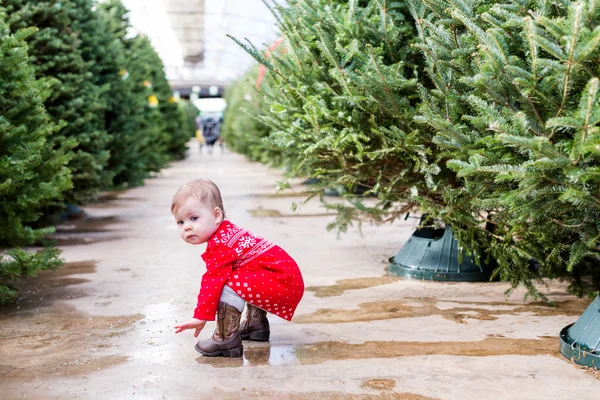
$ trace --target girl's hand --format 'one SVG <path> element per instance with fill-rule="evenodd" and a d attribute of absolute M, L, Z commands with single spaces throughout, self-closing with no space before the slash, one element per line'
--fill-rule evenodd
<path fill-rule="evenodd" d="M 179 333 L 185 330 L 191 329 L 195 329 L 194 336 L 194 337 L 198 337 L 199 334 L 204 327 L 207 321 L 193 318 L 192 319 L 182 324 L 174 326 L 176 330 L 175 333 Z"/>

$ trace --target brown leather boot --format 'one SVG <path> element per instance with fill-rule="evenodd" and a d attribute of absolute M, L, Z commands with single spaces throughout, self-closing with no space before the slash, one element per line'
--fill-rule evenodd
<path fill-rule="evenodd" d="M 231 357 L 241 357 L 243 353 L 243 345 L 238 331 L 240 324 L 241 312 L 224 302 L 220 302 L 218 308 L 216 320 L 217 326 L 211 339 L 200 341 L 196 344 L 195 349 L 200 353 L 206 356 L 212 357 L 216 356 Z"/>
<path fill-rule="evenodd" d="M 241 339 L 256 341 L 268 341 L 270 336 L 270 326 L 267 317 L 267 312 L 247 302 L 247 310 L 246 319 L 243 323 L 239 331 Z"/>

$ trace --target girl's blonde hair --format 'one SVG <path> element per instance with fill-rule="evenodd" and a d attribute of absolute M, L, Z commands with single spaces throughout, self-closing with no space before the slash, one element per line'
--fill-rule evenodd
<path fill-rule="evenodd" d="M 198 200 L 201 203 L 208 204 L 211 208 L 219 207 L 223 214 L 223 218 L 226 216 L 220 191 L 216 184 L 212 181 L 208 179 L 197 179 L 187 183 L 178 189 L 172 199 L 171 212 L 176 213 L 183 202 L 191 196 Z"/>

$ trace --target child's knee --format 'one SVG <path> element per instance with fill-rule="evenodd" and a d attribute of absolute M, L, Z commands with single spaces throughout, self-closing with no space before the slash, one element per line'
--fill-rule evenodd
<path fill-rule="evenodd" d="M 245 304 L 245 300 L 240 297 L 237 293 L 226 284 L 223 289 L 221 294 L 220 301 L 228 304 L 236 308 L 241 312 L 243 309 Z"/>

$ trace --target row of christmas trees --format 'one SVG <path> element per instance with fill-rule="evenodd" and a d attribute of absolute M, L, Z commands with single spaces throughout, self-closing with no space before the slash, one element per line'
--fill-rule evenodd
<path fill-rule="evenodd" d="M 264 126 L 254 132 L 242 132 L 238 120 L 249 117 L 233 108 L 225 115 L 223 132 L 230 145 L 254 158 L 285 167 L 290 176 L 318 177 L 323 187 L 345 187 L 348 203 L 328 205 L 338 210 L 337 226 L 343 230 L 354 220 L 390 221 L 414 208 L 452 227 L 462 246 L 481 260 L 497 264 L 496 275 L 514 285 L 525 284 L 533 294 L 539 294 L 531 283 L 542 277 L 566 277 L 572 280 L 572 289 L 581 293 L 586 277 L 591 277 L 592 291 L 600 288 L 600 3 L 593 0 L 450 0 L 362 1 L 288 0 L 284 6 L 273 8 L 286 46 L 272 54 L 261 53 L 251 44 L 239 43 L 268 69 L 267 78 L 254 93 L 244 81 L 231 88 L 227 95 Z M 379 200 L 374 204 L 355 194 L 358 188 Z"/>
<path fill-rule="evenodd" d="M 151 172 L 158 171 L 171 160 L 184 157 L 187 140 L 194 135 L 194 110 L 174 99 L 163 70 L 162 62 L 146 37 L 139 36 L 131 37 L 127 11 L 118 0 L 97 3 L 91 0 L 5 0 L 0 3 L 0 204 L 0 247 L 11 250 L 4 252 L 10 257 L 0 258 L 0 303 L 14 296 L 15 292 L 9 286 L 9 281 L 24 275 L 33 275 L 37 269 L 53 267 L 60 264 L 56 250 L 51 248 L 36 254 L 25 252 L 20 247 L 37 243 L 54 228 L 41 221 L 62 208 L 65 203 L 82 204 L 93 200 L 100 190 L 122 186 L 140 185 Z"/>

